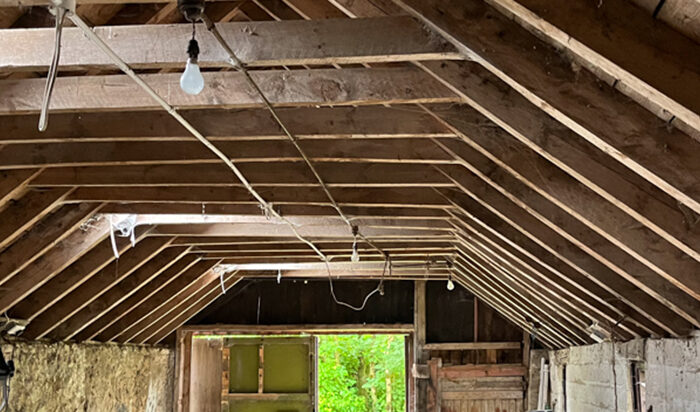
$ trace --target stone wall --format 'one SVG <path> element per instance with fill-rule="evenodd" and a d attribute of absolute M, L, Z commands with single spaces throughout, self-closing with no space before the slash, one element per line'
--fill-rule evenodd
<path fill-rule="evenodd" d="M 655 412 L 700 411 L 700 335 L 687 339 L 640 339 L 622 343 L 605 343 L 571 348 L 549 352 L 550 370 L 550 388 L 551 406 L 555 412 L 612 411 L 616 412 L 632 410 L 632 387 L 631 362 L 643 362 L 646 370 L 646 406 Z M 531 363 L 531 376 L 539 371 L 533 370 L 540 367 Z M 536 400 L 536 388 L 534 395 Z"/>
<path fill-rule="evenodd" d="M 18 412 L 81 411 L 112 412 L 168 412 L 172 410 L 174 370 L 174 352 L 170 349 L 139 346 L 106 344 L 32 343 L 16 343 L 14 350 L 8 345 L 2 345 L 6 358 L 13 358 L 17 371 L 11 382 L 10 410 Z"/>

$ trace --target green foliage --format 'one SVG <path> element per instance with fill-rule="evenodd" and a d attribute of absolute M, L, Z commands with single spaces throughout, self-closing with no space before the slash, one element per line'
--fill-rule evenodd
<path fill-rule="evenodd" d="M 395 335 L 328 335 L 319 337 L 319 412 L 405 412 L 405 380 L 404 337 Z"/>

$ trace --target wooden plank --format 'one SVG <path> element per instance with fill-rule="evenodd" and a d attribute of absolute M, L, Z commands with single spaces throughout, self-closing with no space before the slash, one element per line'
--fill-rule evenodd
<path fill-rule="evenodd" d="M 222 290 L 219 275 L 211 277 L 208 282 L 196 290 L 191 290 L 187 293 L 183 294 L 169 306 L 158 312 L 150 319 L 147 327 L 139 331 L 134 337 L 130 338 L 127 342 L 132 343 L 141 343 L 154 344 L 164 338 L 186 322 L 190 318 L 212 302 L 217 298 L 222 295 Z M 226 290 L 241 279 L 233 274 L 229 273 L 224 275 L 224 286 Z"/>
<path fill-rule="evenodd" d="M 13 199 L 19 198 L 29 182 L 40 173 L 40 169 L 18 169 L 20 170 L 6 171 L 0 171 L 0 210 Z"/>
<path fill-rule="evenodd" d="M 497 377 L 520 376 L 525 376 L 528 370 L 523 366 L 519 364 L 496 364 L 494 365 L 469 365 L 447 366 L 440 368 L 439 375 L 441 378 L 452 379 L 475 378 L 484 377 Z"/>
<path fill-rule="evenodd" d="M 651 270 L 613 246 L 606 245 L 605 241 L 589 231 L 575 220 L 561 214 L 560 211 L 544 202 L 538 206 L 521 200 L 528 198 L 527 190 L 520 190 L 517 197 L 504 191 L 499 193 L 464 169 L 450 169 L 447 173 L 454 177 L 462 190 L 503 213 L 508 213 L 520 222 L 527 218 L 520 216 L 523 210 L 553 231 L 602 264 L 668 306 L 674 308 L 677 313 L 696 325 L 700 323 L 700 308 L 694 298 L 700 295 L 695 294 L 700 288 L 681 283 L 675 278 L 673 283 L 659 273 Z M 688 282 L 694 282 L 698 279 L 688 279 Z M 673 287 L 683 286 L 683 289 Z M 550 245 L 554 242 L 549 240 Z"/>
<path fill-rule="evenodd" d="M 176 351 L 176 357 L 177 361 L 175 382 L 176 386 L 176 403 L 175 407 L 178 412 L 189 412 L 189 392 L 191 376 L 191 355 L 192 333 L 188 332 L 180 333 L 178 332 L 177 336 Z"/>
<path fill-rule="evenodd" d="M 195 337 L 192 341 L 190 392 L 190 412 L 201 412 L 220 411 L 222 398 L 220 385 L 221 385 L 222 366 L 221 342 L 217 340 L 203 339 Z"/>
<path fill-rule="evenodd" d="M 472 225 L 468 224 L 465 218 L 458 221 L 453 219 L 453 224 L 460 229 L 461 233 L 457 234 L 458 241 L 480 243 L 482 249 L 490 252 L 494 256 L 535 277 L 543 288 L 553 291 L 576 305 L 590 317 L 600 319 L 600 323 L 615 322 L 624 317 L 626 321 L 620 322 L 621 329 L 630 333 L 630 339 L 654 332 L 644 326 L 645 318 L 631 308 L 618 301 L 607 291 L 574 271 L 567 271 L 548 264 L 521 247 L 508 242 L 501 236 L 497 235 L 493 230 L 484 229 L 477 231 Z"/>
<path fill-rule="evenodd" d="M 8 145 L 0 148 L 0 169 L 20 168 L 38 164 L 51 167 L 90 166 L 105 165 L 109 166 L 173 164 L 221 164 L 220 160 L 198 141 L 168 143 L 166 147 L 160 142 L 49 143 L 32 145 Z M 405 140 L 391 139 L 316 139 L 303 142 L 303 149 L 313 162 L 370 162 L 418 164 L 451 163 L 456 162 L 431 141 L 424 139 L 409 139 Z M 285 161 L 290 162 L 298 162 L 302 160 L 298 151 L 289 140 L 269 141 L 258 140 L 239 142 L 217 142 L 216 146 L 236 163 Z M 236 181 L 231 171 L 231 181 Z"/>
<path fill-rule="evenodd" d="M 307 21 L 301 20 L 272 22 L 218 23 L 217 27 L 241 61 L 249 67 L 344 64 L 456 59 L 462 58 L 449 43 L 423 30 L 421 25 L 409 17 L 400 16 L 369 19 L 334 19 Z M 135 68 L 182 68 L 187 57 L 182 48 L 191 39 L 192 28 L 190 24 L 171 25 L 145 25 L 96 27 L 95 31 L 126 63 Z M 47 70 L 48 61 L 37 56 L 51 55 L 53 44 L 53 29 L 24 29 L 0 30 L 0 40 L 5 46 L 0 53 L 0 71 Z M 94 46 L 77 28 L 64 28 L 60 65 L 62 69 L 114 68 L 111 60 Z M 205 67 L 229 67 L 228 55 L 212 36 L 199 36 L 200 52 L 198 64 Z M 207 30 L 200 24 L 200 33 Z"/>
<path fill-rule="evenodd" d="M 168 304 L 179 294 L 187 291 L 197 290 L 210 281 L 215 275 L 210 270 L 219 262 L 213 261 L 201 261 L 188 269 L 167 285 L 137 307 L 133 309 L 118 321 L 114 323 L 97 336 L 96 340 L 103 342 L 115 340 L 115 338 L 120 338 L 127 339 L 132 337 L 142 329 L 139 328 L 149 325 L 147 318 L 164 305 Z"/>
<path fill-rule="evenodd" d="M 414 328 L 415 332 L 414 343 L 414 352 L 413 368 L 426 367 L 429 359 L 429 352 L 424 349 L 426 342 L 426 281 L 414 281 Z M 425 379 L 420 379 L 414 375 L 414 379 L 415 391 L 414 389 L 416 410 L 427 410 L 428 398 L 428 381 Z"/>
<path fill-rule="evenodd" d="M 507 84 L 550 115 L 608 154 L 696 212 L 700 213 L 700 153 L 697 149 L 697 141 L 676 129 L 667 128 L 664 121 L 649 115 L 647 111 L 611 87 L 600 84 L 599 79 L 586 70 L 573 71 L 569 61 L 560 57 L 557 51 L 490 7 L 476 0 L 470 0 L 439 11 L 437 5 L 441 1 L 396 0 L 408 11 L 449 40 L 464 53 L 472 57 Z M 633 145 L 628 136 L 635 136 Z"/>
<path fill-rule="evenodd" d="M 429 343 L 423 346 L 425 350 L 438 351 L 448 350 L 449 351 L 477 350 L 494 349 L 501 350 L 516 349 L 520 349 L 521 342 L 455 342 L 453 343 Z"/>
<path fill-rule="evenodd" d="M 181 328 L 182 330 L 195 332 L 199 334 L 221 334 L 225 335 L 234 334 L 273 335 L 279 334 L 283 335 L 306 334 L 402 334 L 411 333 L 414 329 L 414 324 L 315 324 L 293 325 L 218 325 L 186 325 Z"/>
<path fill-rule="evenodd" d="M 29 339 L 37 339 L 45 336 L 55 329 L 58 325 L 92 302 L 110 288 L 132 273 L 168 245 L 171 239 L 157 238 L 146 238 L 140 242 L 136 248 L 131 249 L 125 253 L 116 261 L 111 263 L 55 304 L 49 310 L 44 312 L 32 320 L 25 330 L 24 334 Z"/>
<path fill-rule="evenodd" d="M 634 285 L 571 244 L 552 230 L 534 222 L 532 217 L 521 212 L 514 215 L 505 214 L 502 206 L 500 211 L 489 204 L 465 194 L 461 195 L 454 193 L 443 192 L 443 194 L 458 204 L 462 213 L 479 222 L 481 227 L 492 227 L 505 238 L 522 247 L 553 266 L 569 271 L 568 267 L 613 293 L 616 297 L 645 315 L 650 320 L 668 332 L 681 334 L 690 324 L 681 318 L 666 306 L 640 290 Z"/>
<path fill-rule="evenodd" d="M 96 319 L 102 316 L 155 278 L 189 252 L 189 247 L 173 247 L 162 250 L 161 252 L 97 298 L 54 329 L 51 334 L 54 338 L 63 340 L 73 338 L 79 332 Z"/>
<path fill-rule="evenodd" d="M 57 188 L 44 191 L 30 191 L 7 207 L 0 211 L 0 250 L 5 248 L 25 231 L 42 219 L 46 215 L 56 208 L 61 201 L 72 191 L 72 188 Z"/>
<path fill-rule="evenodd" d="M 115 203 L 109 203 L 101 210 L 105 213 L 134 214 L 163 214 L 167 215 L 188 214 L 201 214 L 203 209 L 207 215 L 254 215 L 259 213 L 259 206 L 252 204 L 212 204 L 202 203 L 198 204 L 140 203 L 125 204 Z M 385 218 L 400 218 L 443 219 L 446 215 L 444 209 L 433 208 L 395 207 L 356 207 L 343 207 L 344 213 L 355 216 Z M 337 216 L 337 211 L 330 206 L 322 205 L 278 205 L 278 210 L 285 216 Z"/>
<path fill-rule="evenodd" d="M 86 241 L 83 247 L 74 249 L 76 253 L 71 264 L 63 269 L 58 273 L 48 276 L 52 271 L 44 275 L 41 271 L 41 266 L 28 274 L 38 273 L 46 277 L 29 276 L 19 279 L 20 283 L 14 287 L 19 291 L 26 289 L 33 290 L 31 294 L 18 301 L 12 310 L 13 315 L 21 318 L 31 320 L 50 307 L 89 279 L 114 260 L 114 254 L 111 243 L 108 237 L 109 223 L 105 221 L 97 227 L 102 229 L 93 236 L 99 239 L 90 245 Z M 126 252 L 131 246 L 130 239 L 118 237 L 115 242 L 117 250 L 121 253 Z M 145 235 L 146 231 L 139 231 L 134 240 L 141 240 Z M 69 248 L 62 248 L 61 252 L 69 254 L 73 251 Z"/>
<path fill-rule="evenodd" d="M 159 328 L 157 332 L 144 342 L 148 344 L 156 344 L 160 342 L 168 336 L 175 330 L 210 304 L 221 295 L 221 287 L 217 284 L 208 294 L 198 300 L 196 295 L 188 300 L 195 302 L 191 304 L 186 303 L 173 313 L 178 315 L 173 318 L 170 316 L 162 320 L 164 321 L 171 320 L 166 325 Z M 231 276 L 224 281 L 227 290 L 237 283 L 242 278 L 234 276 Z M 187 309 L 183 312 L 180 311 L 183 307 Z M 156 324 L 153 330 L 160 325 Z"/>
<path fill-rule="evenodd" d="M 223 164 L 190 164 L 192 165 L 108 166 L 57 168 L 47 169 L 31 182 L 30 187 L 83 186 L 140 186 L 144 187 L 203 186 L 241 186 L 240 182 L 233 178 L 231 170 Z M 314 165 L 328 187 L 451 187 L 452 183 L 429 165 L 417 164 L 356 163 L 316 162 Z M 317 186 L 318 182 L 307 166 L 299 162 L 276 162 L 273 168 L 268 162 L 240 164 L 240 170 L 253 185 L 266 186 L 281 186 L 308 187 Z"/>
<path fill-rule="evenodd" d="M 5 132 L 0 137 L 0 142 L 8 144 L 107 141 L 192 141 L 190 133 L 168 114 L 162 111 L 136 112 L 85 112 L 77 114 L 51 113 L 51 126 L 44 132 L 37 131 L 38 115 L 8 115 L 1 119 Z M 445 137 L 454 134 L 428 114 L 420 112 L 409 106 L 398 105 L 390 107 L 378 106 L 277 108 L 278 115 L 299 140 L 318 138 Z M 266 109 L 227 109 L 181 110 L 180 114 L 211 141 L 232 140 L 283 140 L 287 139 Z"/>
<path fill-rule="evenodd" d="M 571 307 L 564 307 L 551 296 L 544 296 L 536 290 L 529 290 L 519 282 L 517 276 L 510 273 L 502 267 L 474 251 L 465 247 L 459 247 L 455 260 L 455 265 L 460 269 L 473 277 L 473 281 L 481 286 L 497 299 L 506 305 L 519 307 L 524 312 L 528 318 L 547 324 L 547 328 L 556 336 L 570 344 L 586 344 L 592 342 L 585 330 L 590 321 L 587 317 L 582 317 L 578 314 L 573 314 Z M 496 352 L 492 349 L 485 350 L 486 358 L 486 363 L 496 363 Z"/>
<path fill-rule="evenodd" d="M 445 400 L 481 400 L 504 399 L 523 399 L 523 391 L 498 391 L 488 390 L 486 391 L 445 392 L 442 392 L 442 398 Z"/>
<path fill-rule="evenodd" d="M 499 256 L 486 247 L 478 240 L 470 237 L 467 241 L 459 235 L 458 253 L 472 258 L 478 265 L 494 268 L 489 271 L 493 278 L 507 285 L 517 294 L 525 297 L 526 301 L 532 301 L 537 302 L 537 306 L 561 316 L 570 325 L 579 330 L 576 334 L 580 338 L 588 339 L 588 335 L 585 331 L 586 327 L 594 322 L 604 323 L 610 321 L 605 316 L 602 320 L 598 315 L 599 312 L 592 313 L 586 308 L 557 293 L 545 284 L 540 283 L 537 279 Z M 616 322 L 622 315 L 611 318 Z M 492 351 L 486 354 L 496 356 Z"/>
<path fill-rule="evenodd" d="M 700 45 L 669 27 L 654 21 L 643 10 L 628 6 L 628 2 L 621 0 L 606 1 L 598 7 L 584 0 L 557 2 L 537 0 L 492 0 L 490 4 L 523 25 L 531 32 L 559 49 L 563 49 L 571 53 L 577 62 L 602 78 L 614 81 L 616 88 L 668 121 L 674 115 L 673 123 L 679 121 L 696 131 L 700 131 L 700 103 L 692 91 L 700 89 L 700 60 L 691 56 L 700 56 Z"/>
<path fill-rule="evenodd" d="M 36 224 L 20 238 L 0 253 L 0 284 L 5 282 L 40 256 L 49 250 L 79 227 L 103 205 L 97 204 L 84 204 L 82 205 L 65 205 L 43 219 Z"/>
<path fill-rule="evenodd" d="M 96 202 L 147 203 L 192 203 L 200 205 L 204 203 L 218 203 L 222 204 L 245 203 L 250 204 L 254 202 L 248 191 L 242 188 L 198 187 L 157 188 L 130 187 L 126 188 L 93 187 L 76 189 L 67 199 L 67 203 Z M 340 188 L 331 190 L 339 206 L 376 207 L 398 207 L 407 206 L 441 208 L 445 206 L 443 199 L 427 188 L 370 188 L 356 189 Z M 302 192 L 294 188 L 283 188 L 262 189 L 258 190 L 262 197 L 276 205 L 295 204 L 328 205 L 328 198 L 320 188 L 306 188 Z"/>
<path fill-rule="evenodd" d="M 3 284 L 3 286 L 12 292 L 0 294 L 0 306 L 3 312 L 15 305 L 30 301 L 36 303 L 32 300 L 27 300 L 29 295 L 61 273 L 68 267 L 87 253 L 97 244 L 108 236 L 109 224 L 104 219 L 94 223 L 82 230 L 75 231 L 52 248 L 42 256 Z M 28 319 L 35 311 L 42 310 L 41 306 L 31 305 L 28 311 L 17 309 L 12 313 L 19 318 Z M 51 290 L 51 295 L 55 291 Z"/>
<path fill-rule="evenodd" d="M 455 128 L 466 143 L 446 140 L 442 144 L 459 156 L 476 167 L 482 157 L 466 147 L 471 147 L 541 195 L 559 206 L 597 232 L 642 261 L 657 261 L 656 265 L 662 267 L 670 262 L 687 261 L 687 256 L 678 253 L 676 247 L 700 262 L 700 248 L 693 245 L 700 245 L 700 233 L 683 224 L 684 216 L 680 209 L 659 201 L 638 188 L 616 186 L 605 189 L 592 190 L 552 164 L 474 110 L 466 107 L 461 107 L 456 110 L 446 109 L 435 114 Z M 669 268 L 670 273 L 694 272 L 687 269 Z M 491 180 L 500 180 L 497 172 L 490 175 Z M 620 197 L 616 192 L 629 190 L 629 194 Z M 636 204 L 628 204 L 625 200 L 635 198 Z M 657 244 L 658 248 L 649 249 L 648 244 Z M 637 221 L 647 227 L 638 227 Z M 663 240 L 653 235 L 661 236 Z"/>
<path fill-rule="evenodd" d="M 88 5 L 95 4 L 93 5 L 116 4 L 131 4 L 154 3 L 173 3 L 173 0 L 100 0 L 77 0 L 76 5 Z M 46 0 L 0 0 L 0 7 L 21 7 L 36 6 L 48 6 L 50 3 Z M 227 2 L 231 0 L 209 0 L 212 2 L 219 2 L 217 1 Z"/>
<path fill-rule="evenodd" d="M 660 276 L 696 299 L 700 299 L 700 280 L 691 274 L 700 272 L 700 254 L 690 247 L 685 247 L 684 251 L 691 252 L 691 256 L 698 260 L 688 259 L 687 255 L 646 229 L 637 227 L 637 221 L 585 190 L 584 186 L 567 188 L 567 176 L 558 174 L 556 168 L 546 179 L 542 177 L 547 169 L 534 169 L 538 171 L 531 178 L 538 182 L 537 191 L 531 190 L 534 184 L 513 169 L 517 166 L 502 162 L 498 163 L 518 176 L 512 175 L 466 145 L 445 146 L 456 155 L 465 160 L 465 167 L 494 188 L 563 235 L 575 238 L 574 243 L 582 245 L 584 249 L 592 250 L 628 272 L 653 274 L 652 278 Z M 460 167 L 445 167 L 441 168 L 454 178 L 458 175 L 470 181 L 470 174 Z M 649 250 L 648 244 L 656 244 L 655 250 Z M 575 193 L 582 198 L 573 197 L 570 193 Z M 538 163 L 529 163 L 531 169 Z M 600 237 L 605 238 L 600 242 L 595 242 Z M 527 188 L 521 183 L 529 183 Z M 523 159 L 528 155 L 523 152 Z"/>
<path fill-rule="evenodd" d="M 209 225 L 205 224 L 193 225 L 188 224 L 180 225 L 161 225 L 159 234 L 165 236 L 178 236 L 182 235 L 195 236 L 253 236 L 288 237 L 296 236 L 285 223 L 249 224 L 229 224 L 219 223 Z M 363 235 L 371 238 L 384 236 L 397 238 L 402 237 L 409 237 L 430 236 L 442 234 L 447 234 L 451 232 L 437 229 L 430 229 L 372 228 L 361 227 Z M 352 234 L 347 225 L 339 225 L 335 226 L 304 226 L 297 229 L 301 236 L 318 238 L 331 237 L 344 237 L 351 238 Z"/>
<path fill-rule="evenodd" d="M 188 254 L 174 263 L 152 280 L 101 316 L 91 320 L 90 324 L 85 327 L 77 334 L 73 336 L 73 340 L 78 341 L 83 341 L 92 339 L 99 334 L 153 296 L 162 289 L 181 275 L 199 261 L 199 257 L 194 254 Z"/>
<path fill-rule="evenodd" d="M 401 68 L 353 69 L 334 70 L 324 69 L 281 71 L 255 71 L 250 74 L 260 86 L 264 94 L 272 104 L 286 106 L 403 104 L 401 103 L 447 103 L 460 101 L 456 95 L 427 74 L 416 68 Z M 135 83 L 124 74 L 103 76 L 57 77 L 52 98 L 52 111 L 59 112 L 110 110 L 153 110 L 162 108 Z M 145 74 L 140 76 L 147 83 L 172 106 L 184 109 L 215 107 L 220 108 L 248 108 L 261 106 L 260 99 L 254 90 L 249 86 L 241 73 L 232 71 L 203 72 L 206 87 L 198 96 L 188 95 L 179 88 L 180 73 Z M 0 114 L 37 113 L 41 105 L 45 79 L 0 80 Z M 94 97 L 88 100 L 80 97 L 87 93 Z"/>
<path fill-rule="evenodd" d="M 659 8 L 659 3 L 654 0 L 631 0 L 635 4 L 646 11 L 648 15 L 665 23 L 697 42 L 700 42 L 700 23 L 696 18 L 700 11 L 700 3 L 683 0 L 666 0 Z"/>

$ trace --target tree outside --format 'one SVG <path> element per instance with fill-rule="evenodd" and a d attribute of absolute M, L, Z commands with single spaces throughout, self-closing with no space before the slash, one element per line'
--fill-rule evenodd
<path fill-rule="evenodd" d="M 404 337 L 399 335 L 321 335 L 319 339 L 319 412 L 405 412 L 405 364 Z"/>

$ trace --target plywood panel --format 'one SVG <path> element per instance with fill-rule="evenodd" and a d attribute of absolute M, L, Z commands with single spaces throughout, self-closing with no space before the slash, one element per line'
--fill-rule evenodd
<path fill-rule="evenodd" d="M 221 412 L 221 387 L 222 365 L 221 343 L 217 340 L 203 339 L 194 338 L 192 342 L 190 393 L 190 412 Z"/>

